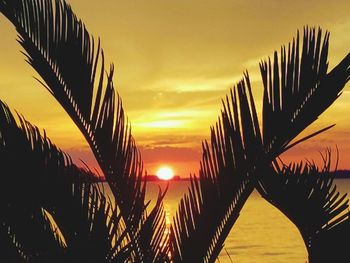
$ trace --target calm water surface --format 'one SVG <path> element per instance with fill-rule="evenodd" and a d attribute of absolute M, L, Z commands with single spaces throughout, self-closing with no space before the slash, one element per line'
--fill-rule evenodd
<path fill-rule="evenodd" d="M 219 259 L 221 263 L 231 262 L 227 253 L 231 256 L 232 261 L 236 263 L 302 263 L 307 262 L 307 253 L 302 239 L 298 231 L 292 223 L 287 219 L 276 209 L 260 197 L 258 193 L 254 192 L 248 200 L 241 213 L 241 214 L 225 242 L 225 249 L 221 254 Z M 185 181 L 178 181 L 176 182 L 170 182 L 169 189 L 164 201 L 167 219 L 167 223 L 171 222 L 173 217 L 176 213 L 178 202 L 189 186 L 189 182 Z M 146 199 L 155 200 L 158 192 L 158 186 L 164 188 L 167 183 L 159 182 L 149 183 Z M 350 194 L 350 179 L 336 180 L 337 186 L 341 192 Z"/>

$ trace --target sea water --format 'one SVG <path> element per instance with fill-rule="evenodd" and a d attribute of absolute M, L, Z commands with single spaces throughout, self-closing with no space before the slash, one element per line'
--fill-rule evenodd
<path fill-rule="evenodd" d="M 253 192 L 241 212 L 241 214 L 234 226 L 225 242 L 225 246 L 220 255 L 218 262 L 253 263 L 302 263 L 307 262 L 307 252 L 304 243 L 300 234 L 296 227 L 280 212 L 262 198 L 257 192 Z M 187 190 L 189 185 L 189 181 L 170 181 L 167 194 L 164 199 L 164 205 L 167 223 L 169 225 L 177 210 L 179 200 Z M 156 199 L 159 187 L 165 189 L 167 182 L 148 182 L 146 200 L 152 200 L 151 207 Z M 350 179 L 337 179 L 336 183 L 341 193 L 350 193 Z"/>

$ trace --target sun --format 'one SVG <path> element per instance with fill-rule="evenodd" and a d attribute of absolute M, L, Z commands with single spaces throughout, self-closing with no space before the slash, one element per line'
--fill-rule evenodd
<path fill-rule="evenodd" d="M 156 174 L 159 179 L 164 180 L 170 180 L 174 177 L 174 173 L 172 169 L 171 168 L 166 166 L 163 166 L 159 168 Z"/>

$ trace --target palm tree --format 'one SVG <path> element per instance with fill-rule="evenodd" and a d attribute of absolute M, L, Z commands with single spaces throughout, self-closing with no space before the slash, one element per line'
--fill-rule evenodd
<path fill-rule="evenodd" d="M 11 136 L 5 137 L 3 144 L 5 148 L 2 161 L 18 152 L 26 154 L 21 160 L 28 160 L 40 150 L 45 151 L 36 157 L 38 173 L 44 180 L 36 183 L 27 177 L 21 184 L 18 196 L 13 196 L 5 191 L 2 207 L 9 209 L 10 218 L 2 218 L 0 246 L 5 248 L 4 260 L 18 262 L 54 262 L 55 258 L 61 262 L 169 262 L 215 262 L 227 236 L 237 219 L 244 204 L 256 186 L 266 199 L 273 195 L 265 189 L 281 186 L 268 180 L 276 171 L 276 158 L 291 147 L 331 127 L 327 127 L 296 142 L 292 140 L 334 102 L 349 79 L 350 55 L 327 74 L 328 32 L 322 43 L 321 30 L 305 28 L 301 56 L 299 52 L 299 34 L 287 50 L 282 47 L 280 64 L 275 52 L 273 66 L 270 61 L 261 63 L 262 78 L 264 86 L 263 127 L 261 133 L 248 73 L 231 91 L 224 102 L 221 116 L 215 126 L 211 128 L 211 143 L 203 142 L 203 153 L 199 178 L 191 178 L 191 187 L 180 203 L 178 212 L 171 227 L 170 236 L 164 235 L 165 220 L 162 202 L 165 193 L 160 192 L 156 204 L 148 215 L 146 209 L 148 204 L 145 200 L 146 182 L 142 183 L 143 167 L 140 155 L 126 121 L 120 97 L 116 94 L 113 82 L 113 64 L 105 78 L 104 55 L 99 42 L 95 43 L 94 39 L 64 0 L 0 0 L 0 10 L 16 28 L 28 62 L 40 75 L 40 82 L 56 99 L 72 119 L 87 140 L 112 191 L 114 198 L 113 202 L 106 199 L 101 189 L 85 180 L 92 177 L 91 171 L 79 169 L 71 163 L 69 157 L 53 146 L 45 136 L 41 137 L 37 129 L 20 118 L 21 127 L 17 125 L 7 107 L 3 106 L 4 112 L 1 125 L 9 120 L 12 126 L 27 136 L 12 146 L 5 140 L 11 140 Z M 47 159 L 58 155 L 60 176 L 53 177 L 58 171 L 45 170 L 53 167 Z M 283 212 L 289 209 L 278 194 L 272 202 Z M 31 189 L 36 189 L 32 202 L 22 207 L 21 200 L 32 193 Z M 44 193 L 56 179 L 58 187 L 55 193 Z M 19 160 L 15 158 L 10 162 L 5 165 L 10 172 Z M 325 238 L 318 239 L 319 247 L 325 247 L 330 241 Z M 29 242 L 34 233 L 39 233 L 37 242 Z M 32 224 L 33 233 L 26 233 L 25 229 Z M 23 151 L 21 144 L 31 146 L 28 151 Z M 319 213 L 319 217 L 325 222 L 326 213 Z M 321 204 L 325 200 L 317 197 L 315 203 Z M 69 225 L 71 215 L 74 220 L 73 226 Z M 51 206 L 44 200 L 53 200 Z M 293 174 L 298 170 L 289 169 Z"/>
<path fill-rule="evenodd" d="M 124 262 L 129 256 L 130 243 L 126 235 L 127 233 L 119 211 L 106 198 L 101 187 L 93 183 L 91 172 L 77 167 L 71 162 L 70 157 L 53 145 L 45 135 L 41 136 L 37 129 L 20 116 L 17 122 L 9 109 L 4 103 L 0 101 L 0 153 L 2 177 L 0 196 L 0 203 L 2 211 L 0 217 L 0 246 L 0 262 Z"/>
<path fill-rule="evenodd" d="M 174 262 L 215 262 L 222 248 L 227 235 L 236 221 L 245 202 L 254 188 L 256 179 L 254 173 L 259 162 L 258 158 L 262 155 L 262 143 L 248 75 L 241 81 L 227 99 L 227 104 L 222 113 L 222 117 L 218 122 L 216 126 L 211 129 L 211 146 L 207 142 L 203 142 L 203 156 L 199 176 L 199 180 L 191 177 L 191 187 L 188 193 L 181 200 L 176 218 L 171 229 L 171 241 L 173 258 Z"/>
<path fill-rule="evenodd" d="M 346 56 L 331 72 L 327 73 L 328 62 L 327 62 L 329 33 L 327 33 L 322 43 L 322 30 L 310 29 L 305 27 L 304 32 L 302 53 L 299 55 L 299 33 L 293 43 L 289 45 L 288 55 L 285 47 L 281 47 L 281 64 L 279 66 L 277 52 L 275 52 L 273 67 L 270 61 L 260 63 L 264 87 L 263 110 L 263 127 L 261 135 L 248 75 L 232 90 L 223 103 L 221 118 L 212 130 L 211 147 L 206 142 L 203 147 L 203 156 L 198 182 L 196 178 L 191 179 L 192 187 L 182 199 L 173 226 L 172 237 L 176 262 L 214 262 L 221 249 L 228 234 L 232 228 L 245 202 L 256 186 L 264 198 L 267 194 L 260 188 L 266 176 L 270 176 L 271 170 L 279 155 L 296 145 L 332 127 L 332 125 L 294 142 L 292 141 L 339 97 L 340 93 L 350 77 L 350 55 Z M 284 204 L 276 205 L 281 196 L 274 196 L 274 202 L 269 201 L 283 212 Z M 319 220 L 328 220 L 327 214 L 318 213 Z M 282 185 L 275 184 L 269 185 L 270 181 L 266 181 L 266 185 L 279 189 Z M 323 239 L 323 245 L 330 244 L 332 240 Z M 320 198 L 314 201 L 320 205 L 324 200 Z M 302 214 L 302 208 L 298 213 Z M 326 193 L 331 196 L 332 192 Z"/>
<path fill-rule="evenodd" d="M 260 191 L 263 197 L 285 214 L 296 226 L 299 230 L 309 254 L 309 262 L 342 262 L 348 257 L 347 253 L 347 249 L 348 244 L 344 241 L 350 233 L 350 215 L 348 211 L 348 205 L 349 201 L 346 194 L 341 195 L 337 190 L 334 180 L 334 172 L 330 172 L 330 156 L 324 159 L 324 166 L 321 170 L 313 163 L 301 164 L 277 165 L 264 173 L 264 179 L 260 181 Z"/>
<path fill-rule="evenodd" d="M 115 204 L 119 209 L 127 228 L 132 244 L 132 259 L 137 262 L 146 262 L 150 261 L 163 262 L 167 247 L 161 246 L 163 233 L 157 229 L 165 230 L 165 217 L 161 201 L 164 195 L 160 191 L 158 201 L 148 217 L 146 210 L 145 194 L 146 182 L 142 183 L 143 167 L 139 152 L 130 133 L 130 127 L 126 122 L 120 97 L 116 95 L 113 83 L 113 77 L 114 69 L 112 64 L 105 80 L 104 56 L 99 41 L 96 48 L 94 40 L 89 34 L 84 24 L 75 15 L 68 4 L 64 1 L 58 0 L 19 0 L 11 1 L 5 0 L 0 2 L 0 10 L 15 26 L 19 34 L 19 41 L 26 53 L 28 63 L 38 72 L 42 79 L 40 81 L 62 106 L 80 130 L 89 144 L 106 178 L 115 198 Z M 80 69 L 78 74 L 75 69 Z"/>
<path fill-rule="evenodd" d="M 339 97 L 343 88 L 350 78 L 350 53 L 332 70 L 328 72 L 328 60 L 329 33 L 327 32 L 322 40 L 322 30 L 304 28 L 303 47 L 299 49 L 299 34 L 287 47 L 281 47 L 280 62 L 276 51 L 274 54 L 273 63 L 269 60 L 260 64 L 264 87 L 263 108 L 263 133 L 265 152 L 283 153 L 293 146 L 334 126 L 332 125 L 293 143 L 291 137 L 302 131 L 310 124 Z M 321 171 L 311 164 L 303 168 L 301 164 L 275 171 L 278 164 L 274 159 L 273 164 L 267 165 L 259 179 L 257 189 L 266 200 L 273 204 L 293 222 L 299 230 L 303 238 L 308 251 L 310 262 L 329 262 L 333 261 L 342 262 L 346 255 L 341 249 L 345 246 L 339 242 L 339 237 L 350 234 L 349 230 L 345 226 L 349 223 L 341 223 L 347 216 L 339 216 L 347 207 L 348 199 L 344 196 L 339 200 L 330 175 L 328 164 Z M 337 237 L 335 233 L 340 233 L 337 229 L 345 230 L 342 234 Z M 292 201 L 286 203 L 286 198 Z M 287 190 L 282 193 L 279 189 Z M 298 183 L 291 183 L 296 179 Z"/>

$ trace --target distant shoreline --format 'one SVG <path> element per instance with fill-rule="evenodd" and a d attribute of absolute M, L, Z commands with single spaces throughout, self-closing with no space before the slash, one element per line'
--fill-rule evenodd
<path fill-rule="evenodd" d="M 159 178 L 155 175 L 146 175 L 148 176 L 142 178 L 142 181 L 145 181 L 146 179 L 147 178 L 147 182 L 157 182 L 180 181 L 190 181 L 190 177 L 182 177 L 175 175 L 172 179 L 168 180 L 164 180 Z M 100 177 L 98 178 L 93 178 L 92 181 L 97 182 L 106 182 L 106 179 L 104 177 Z"/>
<path fill-rule="evenodd" d="M 163 180 L 159 178 L 155 175 L 147 175 L 147 181 L 150 182 L 163 182 L 172 181 L 170 182 L 177 181 L 190 181 L 190 177 L 181 177 L 177 175 L 172 178 L 173 179 L 167 180 Z M 339 170 L 335 172 L 335 179 L 350 179 L 350 170 Z M 101 177 L 96 179 L 96 182 L 106 182 L 105 178 L 101 178 Z M 145 181 L 146 177 L 144 177 L 143 176 L 142 181 Z"/>
<path fill-rule="evenodd" d="M 339 170 L 335 172 L 335 178 L 338 179 L 350 179 L 350 170 Z"/>
<path fill-rule="evenodd" d="M 157 182 L 161 182 L 165 181 L 163 182 L 172 181 L 188 181 L 191 179 L 188 177 L 181 177 L 177 175 L 173 177 L 173 178 L 169 180 L 165 180 L 161 179 L 154 175 L 148 175 L 147 177 L 147 181 L 152 182 L 156 181 Z M 142 179 L 145 180 L 145 178 Z"/>

